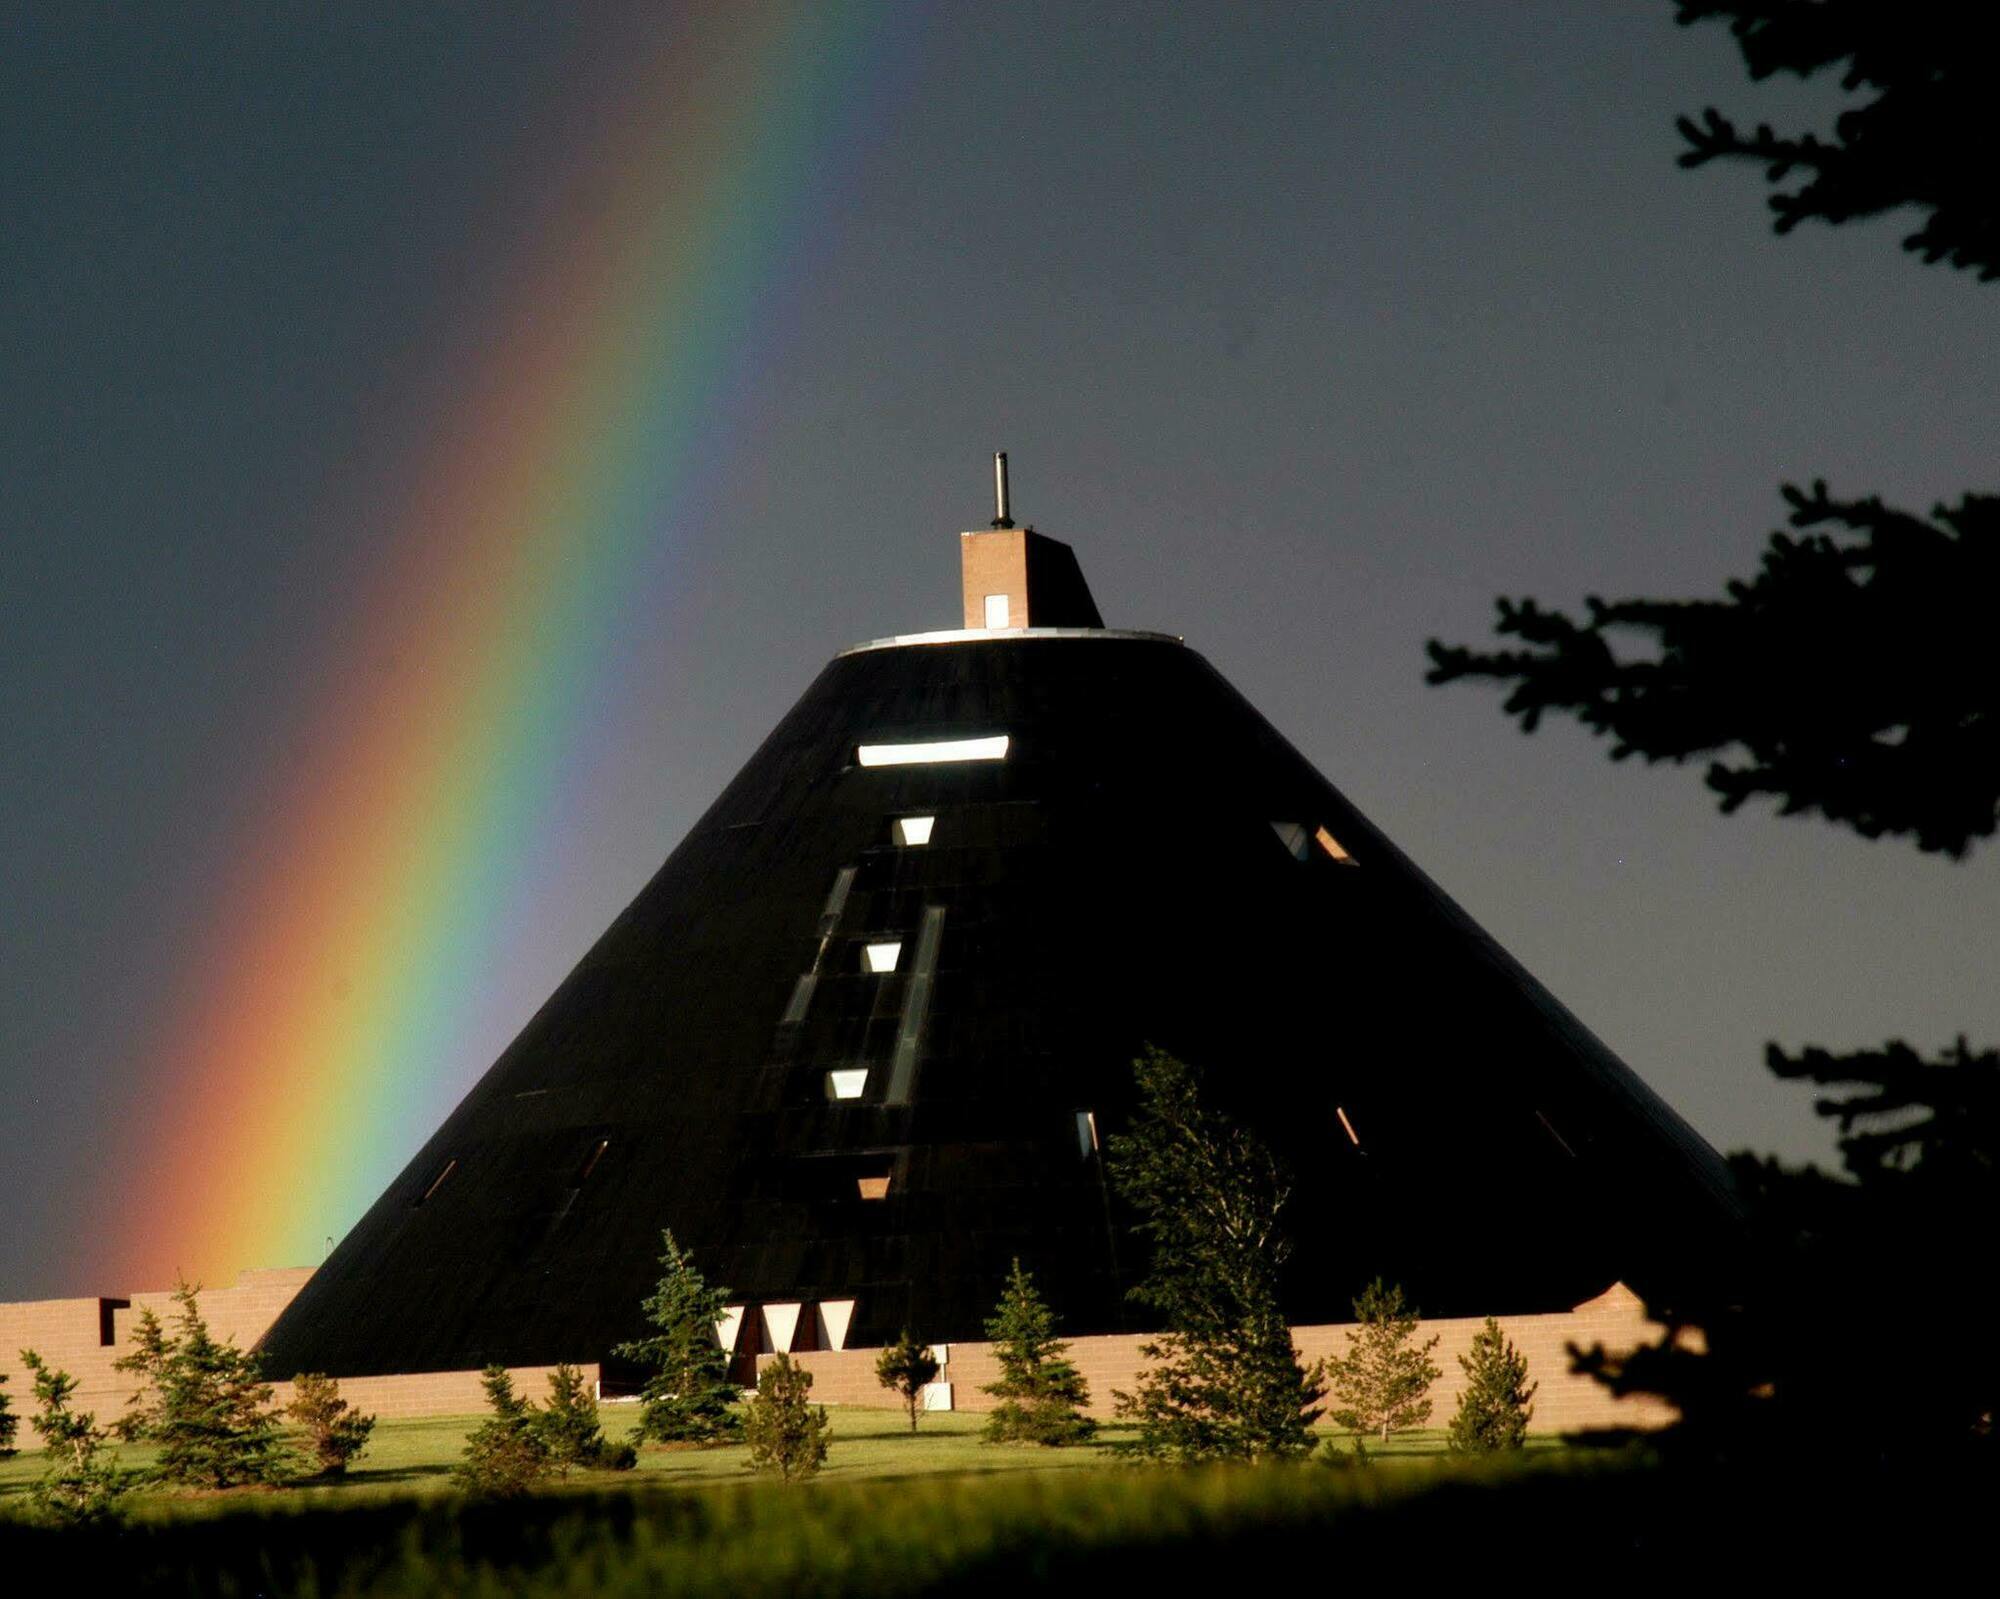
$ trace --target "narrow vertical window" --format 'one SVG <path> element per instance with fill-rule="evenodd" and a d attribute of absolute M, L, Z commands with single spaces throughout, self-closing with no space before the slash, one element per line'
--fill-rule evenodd
<path fill-rule="evenodd" d="M 457 1165 L 455 1157 L 446 1160 L 414 1203 L 420 1206 L 431 1200 L 442 1187 Z"/>
<path fill-rule="evenodd" d="M 1360 1141 L 1357 1133 L 1351 1121 L 1343 1107 L 1336 1105 L 1336 1114 L 1351 1143 L 1356 1147 L 1360 1148 Z"/>
<path fill-rule="evenodd" d="M 1099 1136 L 1093 1110 L 1080 1110 L 1075 1113 L 1075 1125 L 1080 1159 L 1088 1159 L 1099 1151 Z"/>
<path fill-rule="evenodd" d="M 1315 840 L 1326 854 L 1338 864 L 1345 866 L 1352 866 L 1356 864 L 1355 860 L 1324 826 L 1320 826 L 1315 833 Z"/>
<path fill-rule="evenodd" d="M 852 866 L 840 868 L 822 910 L 818 928 L 823 936 L 834 931 L 852 887 L 856 874 L 856 868 Z"/>
<path fill-rule="evenodd" d="M 903 1009 L 884 1104 L 897 1105 L 909 1104 L 918 1055 L 932 991 L 945 912 L 943 907 L 931 906 L 925 909 L 910 977 L 904 994 Z"/>
<path fill-rule="evenodd" d="M 807 1012 L 816 984 L 815 974 L 808 973 L 798 978 L 781 1019 L 781 1025 L 795 1025 L 803 1020 Z"/>
<path fill-rule="evenodd" d="M 608 1148 L 609 1139 L 599 1139 L 580 1164 L 573 1180 L 573 1186 L 580 1187 L 593 1173 Z"/>

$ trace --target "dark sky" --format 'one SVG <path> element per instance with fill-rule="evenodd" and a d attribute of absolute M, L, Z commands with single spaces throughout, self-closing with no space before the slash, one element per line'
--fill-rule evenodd
<path fill-rule="evenodd" d="M 991 5 L 898 10 L 849 148 L 829 152 L 836 202 L 788 264 L 787 316 L 751 375 L 755 427 L 687 540 L 684 598 L 612 693 L 644 734 L 531 938 L 475 996 L 477 1045 L 438 1073 L 469 1085 L 837 648 L 956 619 L 956 530 L 984 522 L 988 451 L 1011 451 L 1018 514 L 1075 546 L 1110 623 L 1180 631 L 1588 1024 L 1721 1146 L 1824 1152 L 1807 1094 L 1766 1080 L 1762 1044 L 2000 1037 L 1993 858 L 1957 866 L 1810 822 L 1719 816 L 1695 773 L 1618 765 L 1571 727 L 1522 738 L 1485 690 L 1423 686 L 1423 640 L 1483 638 L 1494 594 L 1701 593 L 1751 566 L 1789 477 L 1922 506 L 1990 482 L 1999 400 L 1993 290 L 1903 256 L 1894 222 L 1773 238 L 1752 173 L 1677 171 L 1673 115 L 1713 102 L 1783 122 L 1826 102 L 1797 86 L 1751 87 L 1721 29 L 1677 30 L 1667 3 L 1246 5 Z M 272 770 L 304 759 L 303 661 L 360 626 L 353 576 L 366 533 L 318 513 L 422 448 L 439 329 L 490 297 L 569 140 L 661 8 L 634 4 L 91 5 L 0 5 L 0 1042 L 0 1296 L 113 1291 L 64 1217 L 103 1174 L 107 1129 L 130 1117 L 154 1014 Z"/>

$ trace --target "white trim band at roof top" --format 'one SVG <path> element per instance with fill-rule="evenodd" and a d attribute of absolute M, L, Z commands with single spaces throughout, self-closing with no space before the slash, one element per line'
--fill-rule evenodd
<path fill-rule="evenodd" d="M 857 746 L 857 759 L 862 767 L 990 761 L 1004 760 L 1009 750 L 1010 735 L 1002 734 L 987 737 L 892 744 L 864 744 Z"/>

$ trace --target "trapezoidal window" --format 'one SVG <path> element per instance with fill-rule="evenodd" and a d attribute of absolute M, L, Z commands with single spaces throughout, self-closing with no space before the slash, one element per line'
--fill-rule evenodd
<path fill-rule="evenodd" d="M 1002 761 L 1007 757 L 1010 741 L 1009 735 L 1002 734 L 972 738 L 858 745 L 857 762 L 864 767 L 872 767 Z"/>
<path fill-rule="evenodd" d="M 865 1201 L 883 1200 L 888 1197 L 892 1180 L 888 1173 L 877 1175 L 863 1175 L 856 1178 L 858 1197 Z"/>
<path fill-rule="evenodd" d="M 838 1101 L 859 1100 L 864 1094 L 869 1073 L 866 1068 L 830 1070 L 826 1074 L 826 1092 L 829 1099 Z"/>
<path fill-rule="evenodd" d="M 864 946 L 863 957 L 864 970 L 872 974 L 890 973 L 896 971 L 902 947 L 901 941 L 872 942 Z"/>
<path fill-rule="evenodd" d="M 930 843 L 936 817 L 927 815 L 898 818 L 893 825 L 894 842 L 901 847 L 914 847 L 925 846 Z"/>

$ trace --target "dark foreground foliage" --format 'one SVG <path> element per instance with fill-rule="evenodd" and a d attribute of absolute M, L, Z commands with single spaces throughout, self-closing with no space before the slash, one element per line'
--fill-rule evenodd
<path fill-rule="evenodd" d="M 956 1477 L 683 1495 L 628 1492 L 544 1495 L 502 1504 L 455 1499 L 280 1514 L 248 1508 L 170 1522 L 116 1524 L 66 1532 L 0 1519 L 0 1560 L 10 1570 L 62 1569 L 74 1591 L 232 1596 L 268 1593 L 427 1595 L 439 1593 L 829 1595 L 1019 1592 L 1031 1584 L 1059 1592 L 1159 1584 L 1159 1592 L 1239 1585 L 1246 1571 L 1322 1570 L 1336 1548 L 1341 1577 L 1470 1578 L 1488 1572 L 1493 1547 L 1545 1550 L 1563 1571 L 1636 1576 L 1642 1589 L 1780 1569 L 1791 1586 L 1838 1572 L 1845 1584 L 1893 1566 L 1906 1581 L 1970 1556 L 1996 1485 L 1991 1476 L 1957 1472 L 1824 1475 L 1666 1471 L 1610 1460 L 1534 1466 L 1515 1460 L 1498 1469 L 1338 1472 L 1311 1465 L 992 1478 Z M 1876 1529 L 1854 1540 L 1825 1538 L 1826 1526 Z"/>

